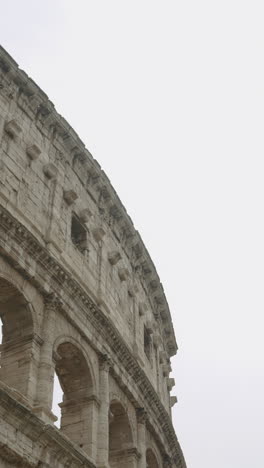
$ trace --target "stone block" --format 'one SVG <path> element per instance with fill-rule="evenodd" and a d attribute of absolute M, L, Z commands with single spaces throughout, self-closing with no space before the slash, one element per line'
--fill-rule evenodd
<path fill-rule="evenodd" d="M 48 179 L 52 180 L 56 179 L 58 174 L 58 170 L 54 164 L 53 163 L 49 163 L 43 166 L 43 171 L 45 175 Z"/>
<path fill-rule="evenodd" d="M 80 219 L 83 223 L 87 223 L 90 219 L 92 215 L 92 213 L 90 209 L 88 208 L 84 208 L 86 209 L 81 210 L 79 214 L 79 217 Z"/>
<path fill-rule="evenodd" d="M 177 402 L 177 397 L 175 396 L 170 396 L 170 407 L 173 407 Z"/>
<path fill-rule="evenodd" d="M 72 205 L 78 198 L 78 196 L 76 192 L 73 190 L 72 189 L 64 191 L 63 197 L 64 195 L 64 200 L 66 201 L 68 205 Z"/>
<path fill-rule="evenodd" d="M 35 144 L 32 145 L 27 147 L 26 149 L 26 153 L 29 157 L 31 160 L 35 160 L 39 157 L 41 153 L 41 149 Z"/>
<path fill-rule="evenodd" d="M 167 362 L 167 354 L 163 349 L 161 352 L 160 350 L 159 357 L 160 363 L 164 363 L 163 364 Z"/>
<path fill-rule="evenodd" d="M 153 325 L 151 321 L 152 320 L 148 320 L 145 322 L 145 326 L 148 332 L 148 333 L 153 334 Z"/>
<path fill-rule="evenodd" d="M 122 282 L 127 280 L 128 279 L 130 275 L 129 276 L 129 272 L 127 268 L 119 268 L 118 271 L 118 275 L 120 279 L 121 282 L 122 280 Z"/>
<path fill-rule="evenodd" d="M 108 253 L 108 259 L 109 263 L 113 266 L 117 264 L 121 259 L 121 255 L 119 251 L 113 251 Z"/>
<path fill-rule="evenodd" d="M 168 378 L 167 381 L 167 387 L 170 392 L 175 385 L 175 379 L 173 378 Z"/>
<path fill-rule="evenodd" d="M 147 311 L 147 306 L 144 302 L 140 302 L 139 305 L 139 314 L 141 317 L 145 315 Z"/>
<path fill-rule="evenodd" d="M 93 227 L 92 233 L 93 231 L 93 235 L 96 241 L 98 242 L 102 241 L 105 235 L 106 235 L 106 231 L 101 227 L 95 227 L 94 229 Z"/>
<path fill-rule="evenodd" d="M 158 332 L 154 332 L 153 337 L 153 343 L 156 348 L 157 348 L 162 344 L 162 340 L 160 334 Z"/>
<path fill-rule="evenodd" d="M 22 132 L 22 128 L 20 124 L 17 119 L 13 119 L 7 122 L 6 121 L 4 128 L 6 132 L 9 135 L 13 138 L 17 138 L 20 134 Z"/>

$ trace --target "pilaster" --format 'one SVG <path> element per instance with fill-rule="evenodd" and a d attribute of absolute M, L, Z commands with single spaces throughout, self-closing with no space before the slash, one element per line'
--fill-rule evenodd
<path fill-rule="evenodd" d="M 98 423 L 97 455 L 98 468 L 109 468 L 108 460 L 109 454 L 109 370 L 111 366 L 111 361 L 108 355 L 104 354 L 106 355 L 101 355 L 99 364 L 100 384 L 100 405 Z"/>
<path fill-rule="evenodd" d="M 45 298 L 45 309 L 42 330 L 42 335 L 43 343 L 41 349 L 38 373 L 37 389 L 35 403 L 33 411 L 46 422 L 52 423 L 58 418 L 51 413 L 53 394 L 54 375 L 55 369 L 55 363 L 53 355 L 54 334 L 55 328 L 56 311 L 59 304 L 58 300 L 55 295 L 50 295 Z"/>

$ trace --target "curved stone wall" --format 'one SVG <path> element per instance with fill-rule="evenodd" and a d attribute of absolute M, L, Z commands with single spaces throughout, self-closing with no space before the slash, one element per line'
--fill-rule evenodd
<path fill-rule="evenodd" d="M 23 462 L 25 466 L 62 467 L 67 466 L 120 467 L 186 467 L 171 421 L 171 407 L 177 399 L 169 394 L 175 382 L 170 376 L 170 357 L 176 353 L 177 347 L 167 302 L 157 272 L 139 235 L 105 174 L 68 123 L 59 115 L 42 90 L 21 70 L 2 47 L 0 54 L 0 315 L 3 325 L 0 377 L 1 406 L 0 415 L 6 430 L 0 436 L 0 453 L 5 467 L 16 466 Z M 63 392 L 61 407 L 61 430 L 53 426 L 56 418 L 52 413 L 53 382 L 56 372 Z"/>

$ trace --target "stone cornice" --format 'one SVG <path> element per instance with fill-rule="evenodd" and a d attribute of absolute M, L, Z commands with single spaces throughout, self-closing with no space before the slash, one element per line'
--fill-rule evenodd
<path fill-rule="evenodd" d="M 3 81 L 0 85 L 0 91 L 8 101 L 15 100 L 18 106 L 35 121 L 35 124 L 40 131 L 52 132 L 53 144 L 64 148 L 64 157 L 70 158 L 73 169 L 79 177 L 81 183 L 96 203 L 103 219 L 118 237 L 122 247 L 126 252 L 134 269 L 146 292 L 151 304 L 154 316 L 161 317 L 161 321 L 164 325 L 164 334 L 163 338 L 169 357 L 177 353 L 177 346 L 168 305 L 158 274 L 147 250 L 139 234 L 135 229 L 130 218 L 106 175 L 98 163 L 92 156 L 76 133 L 65 120 L 57 113 L 53 104 L 47 96 L 25 72 L 19 69 L 17 64 L 4 49 L 0 46 L 0 69 Z M 84 179 L 84 174 L 88 174 L 88 179 Z"/>
<path fill-rule="evenodd" d="M 62 293 L 64 298 L 68 296 L 74 296 L 74 302 L 84 309 L 91 323 L 104 339 L 106 343 L 113 352 L 114 356 L 119 359 L 120 367 L 124 367 L 129 375 L 133 380 L 140 391 L 144 400 L 144 405 L 149 412 L 158 423 L 165 436 L 173 458 L 178 468 L 186 468 L 182 452 L 174 431 L 170 418 L 151 383 L 124 341 L 120 333 L 111 321 L 90 298 L 87 293 L 70 275 L 33 236 L 33 235 L 7 212 L 7 210 L 0 206 L 0 254 L 4 255 L 7 259 L 43 293 L 47 295 L 53 294 L 52 298 L 57 295 L 58 299 L 57 303 L 60 304 L 59 298 Z M 44 276 L 52 278 L 52 282 L 53 290 L 45 291 L 43 284 L 42 276 L 37 272 L 37 266 L 44 272 Z M 35 263 L 36 268 L 30 272 L 28 266 L 24 262 L 21 253 L 21 247 L 26 255 Z M 17 244 L 17 248 L 12 252 L 10 245 L 11 239 Z M 5 250 L 5 239 L 8 231 L 9 244 L 7 250 Z M 59 306 L 63 309 L 63 305 Z"/>

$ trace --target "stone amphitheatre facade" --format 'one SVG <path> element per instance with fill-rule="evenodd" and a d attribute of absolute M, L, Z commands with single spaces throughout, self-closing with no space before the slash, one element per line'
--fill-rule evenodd
<path fill-rule="evenodd" d="M 139 235 L 105 174 L 68 123 L 59 115 L 43 91 L 18 66 L 5 50 L 0 47 L 0 315 L 2 323 L 2 336 L 0 370 L 0 467 L 45 468 L 49 467 L 130 468 L 187 468 L 171 422 L 171 407 L 177 399 L 169 394 L 175 382 L 170 376 L 170 357 L 176 354 L 177 348 L 169 308 L 155 267 Z M 63 392 L 60 430 L 54 424 L 56 418 L 52 412 L 53 384 L 56 373 Z"/>

